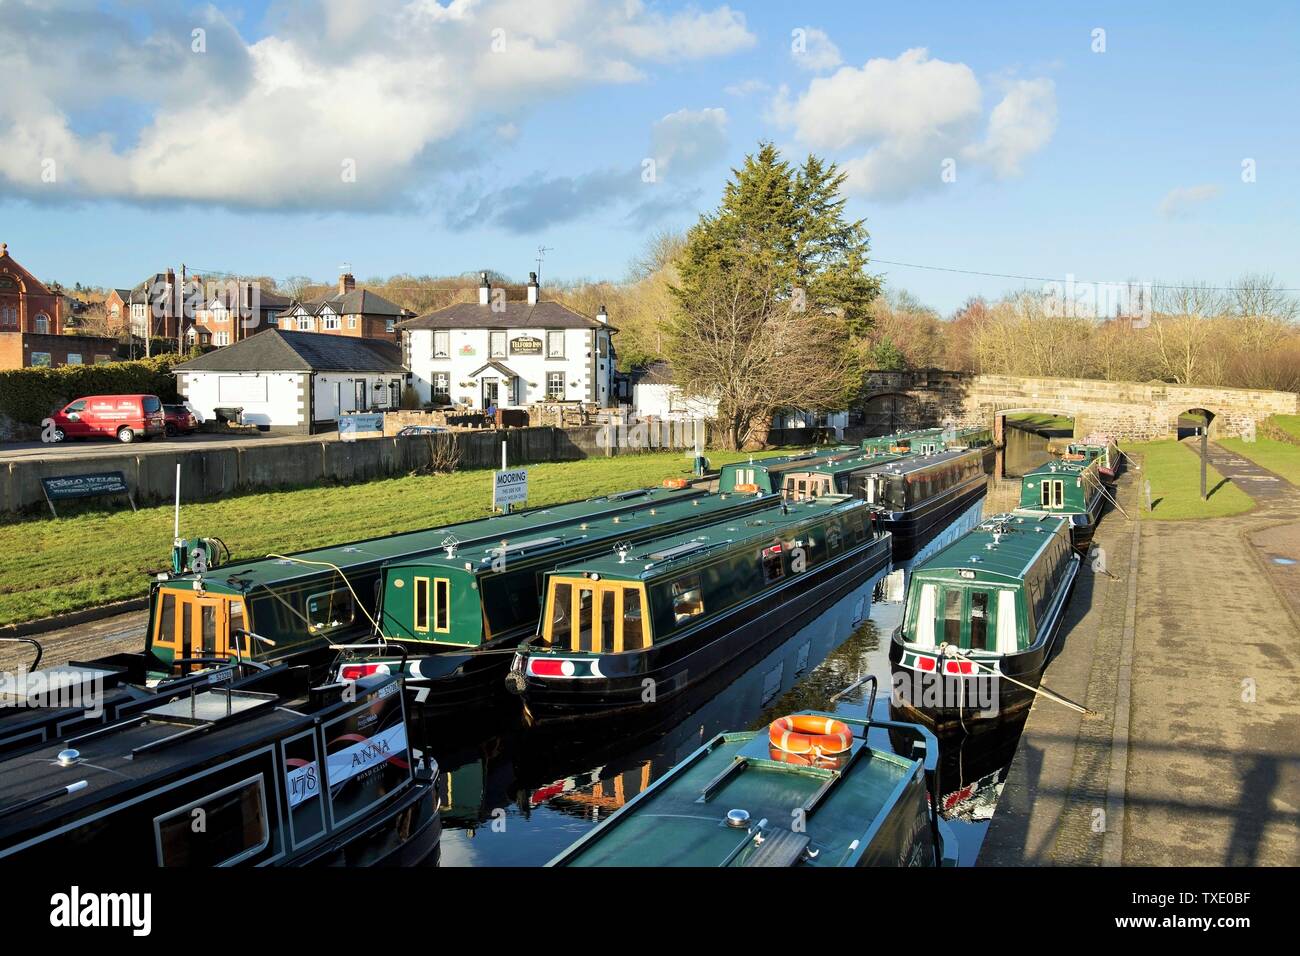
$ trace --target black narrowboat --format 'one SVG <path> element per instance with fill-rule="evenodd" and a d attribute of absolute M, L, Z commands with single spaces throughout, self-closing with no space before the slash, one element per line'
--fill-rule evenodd
<path fill-rule="evenodd" d="M 872 456 L 816 463 L 805 469 L 784 472 L 783 494 L 795 500 L 829 494 L 852 494 L 871 505 L 884 529 L 893 535 L 893 558 L 895 565 L 908 561 L 950 523 L 988 493 L 988 476 L 984 466 L 985 449 L 979 448 L 946 450 L 930 455 L 890 456 L 882 459 Z"/>
<path fill-rule="evenodd" d="M 1070 544 L 1068 519 L 1046 515 L 1035 517 L 1015 513 L 994 516 L 914 569 L 908 589 L 904 620 L 891 636 L 890 659 L 894 669 L 894 705 L 942 728 L 1013 716 L 1028 707 L 1060 633 L 1065 609 L 1082 561 Z"/>
<path fill-rule="evenodd" d="M 18 865 L 102 862 L 118 869 L 148 866 L 410 865 L 431 860 L 439 841 L 436 764 L 412 748 L 404 696 L 398 678 L 386 677 L 308 688 L 305 669 L 295 668 L 285 678 L 302 686 L 282 693 L 213 687 L 148 709 L 112 724 L 0 760 L 0 864 Z"/>
<path fill-rule="evenodd" d="M 890 535 L 877 529 L 865 504 L 848 496 L 831 495 L 799 502 L 784 502 L 741 518 L 662 539 L 606 557 L 555 569 L 547 577 L 547 600 L 539 634 L 520 645 L 506 679 L 508 688 L 522 696 L 533 720 L 545 721 L 634 712 L 672 698 L 774 632 L 795 628 L 801 619 L 890 569 Z"/>

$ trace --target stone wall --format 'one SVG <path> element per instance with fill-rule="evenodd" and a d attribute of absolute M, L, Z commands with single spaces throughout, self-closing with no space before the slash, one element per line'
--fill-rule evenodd
<path fill-rule="evenodd" d="M 960 423 L 966 425 L 990 425 L 996 417 L 1010 411 L 1056 412 L 1074 418 L 1076 436 L 1100 431 L 1122 441 L 1144 441 L 1165 438 L 1176 432 L 1179 415 L 1196 408 L 1211 412 L 1210 437 L 1231 437 L 1249 433 L 1251 424 L 1260 422 L 1274 414 L 1296 414 L 1298 406 L 1296 393 L 1220 388 L 1188 387 L 1159 383 L 1135 383 L 980 375 L 973 380 L 962 405 Z"/>

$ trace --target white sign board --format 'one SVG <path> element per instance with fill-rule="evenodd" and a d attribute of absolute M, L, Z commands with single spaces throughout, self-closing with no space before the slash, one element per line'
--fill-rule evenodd
<path fill-rule="evenodd" d="M 500 507 L 507 504 L 512 505 L 525 503 L 527 499 L 527 469 L 497 470 L 494 474 L 493 499 L 493 507 Z"/>

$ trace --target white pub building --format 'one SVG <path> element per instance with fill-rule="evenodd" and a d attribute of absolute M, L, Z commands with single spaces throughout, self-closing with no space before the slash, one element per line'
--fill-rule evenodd
<path fill-rule="evenodd" d="M 494 289 L 483 272 L 477 303 L 461 303 L 399 323 L 404 339 L 405 361 L 422 404 L 449 405 L 476 409 L 522 407 L 538 403 L 572 402 L 607 407 L 616 404 L 614 385 L 615 355 L 612 339 L 614 332 L 603 305 L 594 319 L 583 316 L 558 303 L 540 301 L 536 273 L 530 273 L 526 300 L 506 300 L 504 289 Z"/>

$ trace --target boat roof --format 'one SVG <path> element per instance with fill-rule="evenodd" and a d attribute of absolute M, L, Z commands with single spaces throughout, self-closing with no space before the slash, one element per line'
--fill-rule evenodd
<path fill-rule="evenodd" d="M 972 448 L 955 448 L 928 455 L 913 454 L 863 455 L 851 459 L 821 462 L 807 469 L 808 471 L 831 474 L 860 471 L 878 471 L 890 474 L 909 474 L 920 470 L 928 466 L 952 461 L 964 455 L 972 454 Z"/>
<path fill-rule="evenodd" d="M 1086 462 L 1071 462 L 1056 458 L 1043 464 L 1026 473 L 1022 477 L 1040 476 L 1058 474 L 1062 474 L 1070 476 L 1076 476 L 1094 466 L 1095 460 Z"/>
<path fill-rule="evenodd" d="M 875 819 L 892 806 L 905 777 L 916 772 L 919 761 L 869 747 L 859 736 L 854 739 L 850 760 L 839 770 L 782 761 L 764 731 L 723 734 L 713 739 L 555 860 L 569 865 L 708 866 L 745 866 L 756 855 L 746 830 L 725 825 L 729 810 L 745 810 L 751 828 L 766 820 L 764 834 L 769 840 L 790 827 L 792 809 L 805 808 L 805 832 L 816 855 L 803 854 L 803 863 L 834 867 L 867 850 Z M 815 713 L 848 723 L 856 732 L 863 723 L 837 715 Z"/>
<path fill-rule="evenodd" d="M 775 495 L 769 507 L 730 519 L 636 545 L 622 555 L 611 554 L 557 567 L 552 573 L 574 577 L 594 573 L 607 578 L 627 580 L 647 580 L 658 576 L 666 571 L 689 568 L 692 562 L 682 559 L 703 557 L 719 546 L 752 540 L 770 543 L 773 537 L 798 528 L 811 520 L 837 512 L 849 512 L 867 505 L 853 496 L 833 494 L 794 502 L 780 502 Z"/>
<path fill-rule="evenodd" d="M 475 541 L 491 542 L 494 546 L 523 534 L 542 533 L 542 529 L 574 522 L 599 515 L 634 511 L 649 505 L 659 505 L 704 496 L 706 491 L 698 486 L 683 489 L 647 488 L 508 514 L 498 514 L 483 518 L 302 551 L 287 553 L 287 557 L 318 563 L 310 565 L 273 557 L 246 559 L 217 566 L 203 575 L 204 583 L 210 590 L 227 588 L 246 593 L 254 589 L 319 574 L 322 565 L 329 564 L 346 567 L 405 558 L 442 551 L 449 536 L 455 537 L 463 548 Z M 171 577 L 165 584 L 184 586 L 196 576 L 190 574 Z"/>
<path fill-rule="evenodd" d="M 651 527 L 656 524 L 675 524 L 687 518 L 714 515 L 718 521 L 729 513 L 744 510 L 757 510 L 762 507 L 758 502 L 765 498 L 774 504 L 780 501 L 778 493 L 750 493 L 725 492 L 691 497 L 687 500 L 649 501 L 637 508 L 619 513 L 580 517 L 540 530 L 526 528 L 516 535 L 471 542 L 450 552 L 444 550 L 390 563 L 387 568 L 438 567 L 490 570 L 494 560 L 501 557 L 504 546 L 506 558 L 521 558 L 543 554 L 582 542 L 612 539 Z"/>
<path fill-rule="evenodd" d="M 1039 516 L 1010 513 L 996 515 L 984 520 L 981 524 L 916 567 L 912 575 L 926 576 L 960 569 L 977 571 L 980 577 L 992 575 L 1018 579 L 1022 578 L 1048 541 L 1069 526 L 1069 517 L 1044 514 Z"/>
<path fill-rule="evenodd" d="M 758 468 L 769 472 L 777 471 L 809 461 L 820 460 L 835 456 L 851 455 L 859 451 L 859 447 L 855 445 L 842 445 L 821 449 L 813 448 L 788 455 L 767 457 L 745 461 L 732 462 L 722 466 L 722 470 L 733 470 L 741 468 Z"/>

